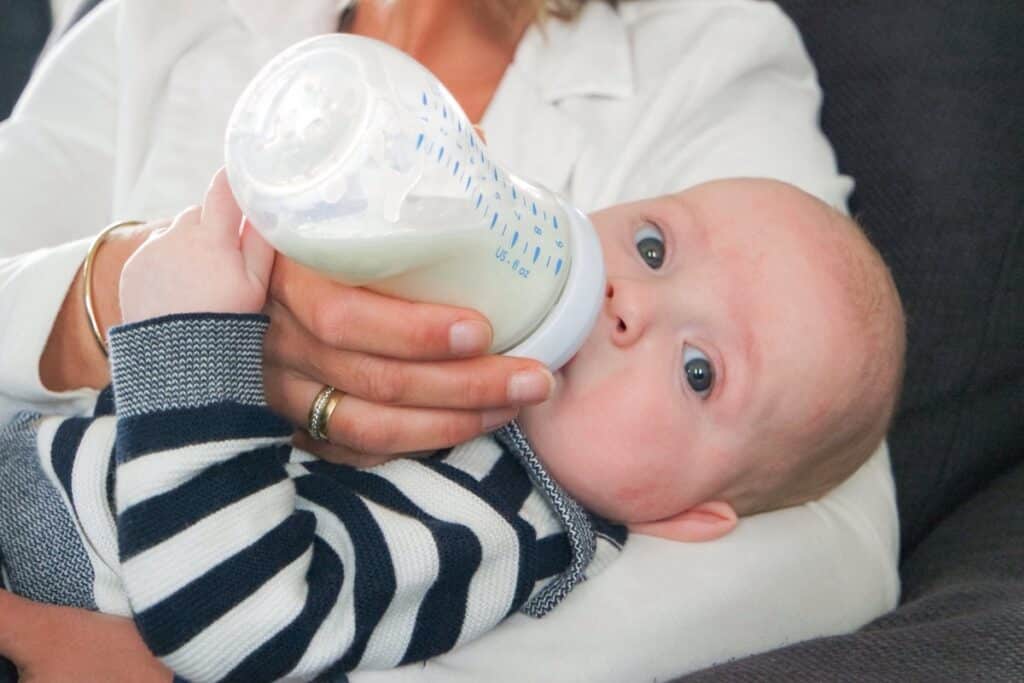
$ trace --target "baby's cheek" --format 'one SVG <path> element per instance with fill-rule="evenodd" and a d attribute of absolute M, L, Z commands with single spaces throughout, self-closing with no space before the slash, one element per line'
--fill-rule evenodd
<path fill-rule="evenodd" d="M 520 421 L 537 453 L 553 477 L 574 497 L 593 511 L 617 520 L 642 519 L 653 509 L 661 509 L 664 490 L 676 487 L 680 457 L 677 405 L 650 386 L 655 379 L 643 376 L 642 369 L 628 368 L 574 391 L 570 390 L 548 404 L 525 410 Z"/>
<path fill-rule="evenodd" d="M 625 521 L 649 521 L 678 513 L 687 491 L 687 481 L 696 474 L 688 469 L 691 455 L 698 439 L 685 415 L 679 415 L 674 404 L 638 390 L 633 396 L 625 396 L 619 416 L 603 426 L 603 460 L 609 463 L 607 484 L 610 495 L 610 505 L 616 509 L 616 518 Z"/>

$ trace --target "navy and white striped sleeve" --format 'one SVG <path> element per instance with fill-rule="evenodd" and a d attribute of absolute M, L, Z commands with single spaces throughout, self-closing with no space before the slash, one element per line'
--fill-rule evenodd
<path fill-rule="evenodd" d="M 179 674 L 192 681 L 305 679 L 364 667 L 381 668 L 432 657 L 491 628 L 520 606 L 540 576 L 529 545 L 536 535 L 516 528 L 514 511 L 503 512 L 470 490 L 475 484 L 438 473 L 430 464 L 401 459 L 367 472 L 314 461 L 286 445 L 292 429 L 264 405 L 259 359 L 266 320 L 256 316 L 203 315 L 170 317 L 117 328 L 110 334 L 117 416 L 116 508 L 122 574 L 137 625 L 148 646 Z"/>
<path fill-rule="evenodd" d="M 339 579 L 320 575 L 325 548 L 316 536 L 314 515 L 297 509 L 295 487 L 285 468 L 291 426 L 268 410 L 263 395 L 260 357 L 267 320 L 261 316 L 206 315 L 162 317 L 113 329 L 110 336 L 112 372 L 117 420 L 115 501 L 122 577 L 139 631 L 152 651 L 178 673 L 194 681 L 240 678 L 241 668 L 255 655 L 236 643 L 268 643 L 300 615 L 315 584 Z"/>

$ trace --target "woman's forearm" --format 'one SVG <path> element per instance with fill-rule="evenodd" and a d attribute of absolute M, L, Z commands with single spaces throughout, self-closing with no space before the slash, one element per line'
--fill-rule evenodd
<path fill-rule="evenodd" d="M 22 681 L 103 681 L 107 683 L 169 683 L 173 675 L 145 646 L 130 619 L 101 614 L 81 609 L 36 603 L 0 589 L 0 655 L 5 656 L 17 665 Z"/>
<path fill-rule="evenodd" d="M 16 662 L 23 656 L 25 643 L 41 634 L 41 627 L 47 615 L 45 606 L 25 599 L 5 590 L 0 589 L 0 654 Z"/>
<path fill-rule="evenodd" d="M 42 384 L 51 391 L 64 391 L 87 387 L 100 389 L 110 382 L 109 366 L 91 331 L 84 304 L 84 285 L 80 270 L 74 279 L 57 316 L 40 360 L 39 371 Z M 148 224 L 136 229 L 124 229 L 113 234 L 103 243 L 96 254 L 92 275 L 93 302 L 98 324 L 105 336 L 107 328 L 120 323 L 119 288 L 120 274 L 125 262 L 158 224 Z"/>

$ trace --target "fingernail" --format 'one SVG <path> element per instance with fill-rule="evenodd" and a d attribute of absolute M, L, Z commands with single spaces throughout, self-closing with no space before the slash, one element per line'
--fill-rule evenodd
<path fill-rule="evenodd" d="M 450 327 L 449 334 L 450 351 L 457 355 L 464 355 L 477 353 L 486 350 L 490 343 L 491 333 L 489 326 L 480 321 L 470 320 L 456 322 Z"/>
<path fill-rule="evenodd" d="M 518 409 L 495 409 L 486 411 L 482 413 L 482 426 L 484 431 L 491 431 L 509 422 L 517 416 Z"/>
<path fill-rule="evenodd" d="M 530 403 L 542 401 L 548 398 L 554 386 L 554 379 L 551 373 L 545 369 L 534 370 L 517 372 L 510 377 L 507 386 L 507 396 L 509 401 L 521 403 Z"/>

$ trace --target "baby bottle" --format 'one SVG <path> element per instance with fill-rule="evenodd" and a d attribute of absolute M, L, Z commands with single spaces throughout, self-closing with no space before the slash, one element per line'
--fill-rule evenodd
<path fill-rule="evenodd" d="M 604 295 L 604 271 L 599 242 L 588 219 L 559 196 L 515 176 L 494 162 L 455 99 L 423 65 L 385 43 L 357 36 L 336 34 L 307 39 L 276 56 L 258 73 L 237 102 L 227 127 L 225 156 L 228 177 L 239 204 L 254 227 L 280 252 L 341 282 L 409 300 L 448 304 L 476 309 L 489 318 L 495 334 L 491 351 L 536 358 L 554 369 L 565 363 L 580 347 L 593 325 Z"/>

